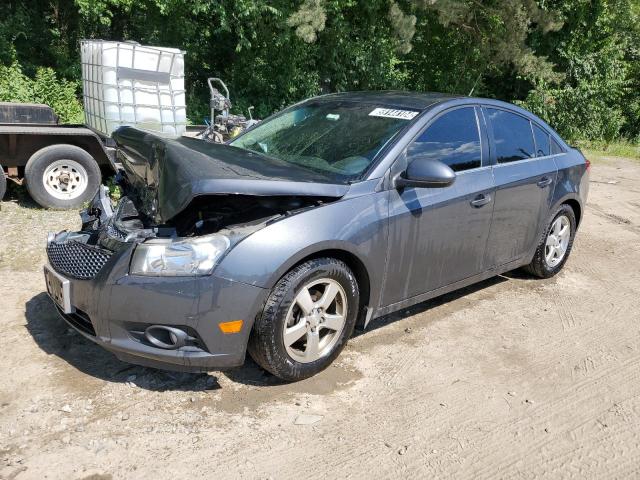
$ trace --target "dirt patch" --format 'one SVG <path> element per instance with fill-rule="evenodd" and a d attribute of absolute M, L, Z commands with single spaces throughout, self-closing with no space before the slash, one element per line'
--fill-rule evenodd
<path fill-rule="evenodd" d="M 424 478 L 435 477 L 480 478 L 515 477 L 600 478 L 636 477 L 640 472 L 640 335 L 640 203 L 637 191 L 640 180 L 640 164 L 619 159 L 594 164 L 589 204 L 571 257 L 562 275 L 540 282 L 515 271 L 375 321 L 367 332 L 355 336 L 335 365 L 314 378 L 292 385 L 282 384 L 249 361 L 242 369 L 198 375 L 167 373 L 126 364 L 65 327 L 44 292 L 41 270 L 46 231 L 79 226 L 75 212 L 45 212 L 23 202 L 3 202 L 0 214 L 0 308 L 4 333 L 0 338 L 0 478 L 31 478 L 98 479 L 188 477 L 195 478 Z"/>

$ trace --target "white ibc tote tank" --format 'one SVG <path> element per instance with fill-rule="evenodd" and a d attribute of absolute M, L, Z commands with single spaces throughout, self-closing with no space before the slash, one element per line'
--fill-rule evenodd
<path fill-rule="evenodd" d="M 186 129 L 186 104 L 184 84 L 184 51 L 173 48 L 142 46 L 136 43 L 98 40 L 82 40 L 81 45 L 81 53 L 84 103 L 86 122 L 92 128 L 108 136 L 121 125 L 134 125 L 144 129 L 160 131 L 172 135 L 182 135 Z"/>

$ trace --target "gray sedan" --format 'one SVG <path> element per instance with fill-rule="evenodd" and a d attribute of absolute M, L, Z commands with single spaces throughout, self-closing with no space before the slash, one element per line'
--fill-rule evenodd
<path fill-rule="evenodd" d="M 243 365 L 247 351 L 264 369 L 289 382 L 309 377 L 326 368 L 339 354 L 359 323 L 363 328 L 375 318 L 519 267 L 541 279 L 558 274 L 567 260 L 586 204 L 589 164 L 580 152 L 566 144 L 544 121 L 516 106 L 494 100 L 401 92 L 362 92 L 328 95 L 303 101 L 260 123 L 227 144 L 219 145 L 124 127 L 114 134 L 122 167 L 119 177 L 125 195 L 113 209 L 103 188 L 83 214 L 82 231 L 49 234 L 45 272 L 47 288 L 63 318 L 86 337 L 131 363 L 169 369 L 199 371 Z"/>

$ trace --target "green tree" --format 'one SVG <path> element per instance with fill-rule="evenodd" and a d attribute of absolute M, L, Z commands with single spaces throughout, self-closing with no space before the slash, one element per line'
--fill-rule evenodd
<path fill-rule="evenodd" d="M 172 46 L 186 50 L 186 82 L 189 119 L 198 123 L 208 114 L 206 77 L 217 76 L 227 80 L 237 112 L 255 104 L 257 115 L 263 117 L 284 106 L 318 93 L 367 89 L 403 89 L 480 95 L 522 102 L 572 139 L 610 139 L 624 137 L 640 139 L 640 1 L 634 0 L 366 0 L 94 0 L 6 0 L 0 3 L 0 64 L 10 69 L 16 83 L 4 81 L 4 98 L 41 98 L 62 110 L 69 95 L 80 99 L 80 38 L 136 41 L 144 44 Z M 62 116 L 66 119 L 78 118 L 76 99 Z M 20 97 L 7 94 L 23 88 L 31 93 Z"/>
<path fill-rule="evenodd" d="M 50 105 L 63 123 L 83 123 L 84 119 L 83 109 L 77 97 L 77 84 L 58 78 L 55 72 L 50 68 L 38 68 L 34 78 L 32 79 L 23 74 L 18 64 L 15 63 L 9 66 L 0 65 L 0 101 L 35 103 L 41 103 Z"/>
<path fill-rule="evenodd" d="M 573 0 L 554 2 L 553 7 L 564 17 L 564 26 L 560 31 L 540 43 L 540 49 L 548 53 L 567 76 L 561 85 L 550 85 L 542 81 L 534 83 L 534 87 L 527 96 L 524 105 L 540 115 L 561 131 L 564 135 L 573 140 L 585 139 L 611 141 L 623 133 L 630 137 L 637 137 L 640 130 L 639 48 L 638 23 L 639 19 L 637 3 L 627 0 Z"/>

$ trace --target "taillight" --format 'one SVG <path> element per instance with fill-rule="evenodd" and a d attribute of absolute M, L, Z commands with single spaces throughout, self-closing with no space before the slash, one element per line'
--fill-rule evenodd
<path fill-rule="evenodd" d="M 589 159 L 585 158 L 586 168 L 587 171 L 590 171 L 591 165 L 591 163 Z"/>

